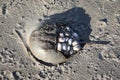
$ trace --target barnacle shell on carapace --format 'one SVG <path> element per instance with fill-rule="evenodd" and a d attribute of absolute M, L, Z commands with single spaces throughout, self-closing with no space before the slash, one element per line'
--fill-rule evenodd
<path fill-rule="evenodd" d="M 39 34 L 39 30 L 43 24 L 42 24 L 43 22 L 40 23 L 39 21 L 35 21 L 31 20 L 32 21 L 27 21 L 25 25 L 22 30 L 17 29 L 15 30 L 17 33 L 19 37 L 20 37 L 24 44 L 27 50 L 29 48 L 30 51 L 33 56 L 39 60 L 49 63 L 56 64 L 61 63 L 67 60 L 65 56 L 60 52 L 53 49 L 44 49 L 44 46 L 45 48 L 47 43 L 45 42 L 40 41 L 39 39 L 41 36 L 36 33 L 38 32 Z"/>

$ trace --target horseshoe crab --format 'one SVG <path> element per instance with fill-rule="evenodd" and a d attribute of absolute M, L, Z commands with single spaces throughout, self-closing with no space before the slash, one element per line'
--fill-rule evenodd
<path fill-rule="evenodd" d="M 58 64 L 64 62 L 70 57 L 75 54 L 76 54 L 76 52 L 80 50 L 81 48 L 82 50 L 82 45 L 86 43 L 82 40 L 80 40 L 79 35 L 74 31 L 67 25 L 54 25 L 42 24 L 41 25 L 39 21 L 28 21 L 30 22 L 26 22 L 25 26 L 21 26 L 23 27 L 22 29 L 18 29 L 16 28 L 15 30 L 16 32 L 23 42 L 26 48 L 29 52 L 31 52 L 32 55 L 39 60 L 43 61 L 44 62 L 54 64 Z"/>

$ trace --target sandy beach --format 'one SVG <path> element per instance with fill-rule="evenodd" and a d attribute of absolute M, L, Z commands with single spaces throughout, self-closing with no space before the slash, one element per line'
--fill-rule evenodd
<path fill-rule="evenodd" d="M 120 80 L 120 25 L 120 0 L 0 0 L 0 80 Z M 76 55 L 75 55 L 65 62 L 61 64 L 53 65 L 45 64 L 33 58 L 32 55 L 29 55 L 25 45 L 18 35 L 17 35 L 15 31 L 16 29 L 23 30 L 26 28 L 26 24 L 30 29 L 31 27 L 30 26 L 35 24 L 36 25 L 35 21 L 39 21 L 39 22 L 43 21 L 47 23 L 53 24 L 58 23 L 60 22 L 65 23 L 75 29 L 75 31 L 79 33 L 83 39 L 89 39 L 92 41 L 96 41 L 95 44 L 85 44 L 82 50 L 78 51 Z M 78 26 L 82 24 L 84 24 L 87 26 L 82 26 L 80 27 Z"/>

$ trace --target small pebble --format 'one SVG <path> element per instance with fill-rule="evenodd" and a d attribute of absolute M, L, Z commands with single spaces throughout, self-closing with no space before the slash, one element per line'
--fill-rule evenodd
<path fill-rule="evenodd" d="M 105 28 L 107 26 L 107 22 L 100 20 L 102 21 L 98 21 L 97 24 L 98 28 Z"/>
<path fill-rule="evenodd" d="M 99 39 L 99 36 L 97 35 L 95 35 L 95 38 Z"/>

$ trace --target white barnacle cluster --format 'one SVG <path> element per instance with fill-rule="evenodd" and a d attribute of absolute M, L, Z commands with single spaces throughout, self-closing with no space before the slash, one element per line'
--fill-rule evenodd
<path fill-rule="evenodd" d="M 80 50 L 82 48 L 79 42 L 79 35 L 69 27 L 68 26 L 62 27 L 64 26 L 60 27 L 57 33 L 58 35 L 57 40 L 58 38 L 57 42 L 58 40 L 57 45 L 57 50 L 61 52 L 63 52 L 64 55 L 68 57 Z"/>

